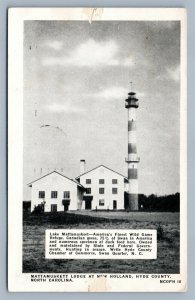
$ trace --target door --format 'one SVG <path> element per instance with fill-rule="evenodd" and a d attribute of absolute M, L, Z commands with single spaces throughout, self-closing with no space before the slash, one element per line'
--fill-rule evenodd
<path fill-rule="evenodd" d="M 117 200 L 113 200 L 113 210 L 116 210 L 117 208 Z"/>
<path fill-rule="evenodd" d="M 57 212 L 57 204 L 51 204 L 51 212 Z"/>
<path fill-rule="evenodd" d="M 69 209 L 70 200 L 65 200 L 64 203 L 64 211 L 68 211 Z"/>
<path fill-rule="evenodd" d="M 90 200 L 88 199 L 86 200 L 85 201 L 85 209 L 87 210 L 91 210 L 91 198 Z"/>
<path fill-rule="evenodd" d="M 85 201 L 85 209 L 87 210 L 91 210 L 92 208 L 92 204 L 93 196 L 89 196 L 85 195 L 87 196 L 83 196 L 83 200 Z"/>

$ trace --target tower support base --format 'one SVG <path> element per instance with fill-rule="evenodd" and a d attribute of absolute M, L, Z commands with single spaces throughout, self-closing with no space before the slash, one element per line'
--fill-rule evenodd
<path fill-rule="evenodd" d="M 130 193 L 131 194 L 127 194 L 126 209 L 126 211 L 138 211 L 138 194 L 134 194 Z"/>

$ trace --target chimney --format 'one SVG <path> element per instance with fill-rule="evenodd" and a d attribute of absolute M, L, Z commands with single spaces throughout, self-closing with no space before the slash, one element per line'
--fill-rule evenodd
<path fill-rule="evenodd" d="M 80 161 L 80 175 L 85 173 L 85 161 L 86 160 L 82 159 Z"/>

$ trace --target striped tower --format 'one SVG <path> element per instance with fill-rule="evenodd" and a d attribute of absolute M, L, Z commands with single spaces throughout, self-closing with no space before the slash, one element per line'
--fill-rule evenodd
<path fill-rule="evenodd" d="M 138 210 L 138 167 L 139 159 L 137 155 L 136 134 L 136 110 L 138 107 L 138 100 L 135 95 L 137 95 L 133 92 L 129 92 L 131 93 L 128 93 L 128 98 L 124 101 L 126 101 L 125 106 L 128 110 L 128 156 L 126 159 L 126 161 L 128 165 L 128 193 L 127 210 L 129 211 L 133 211 Z"/>

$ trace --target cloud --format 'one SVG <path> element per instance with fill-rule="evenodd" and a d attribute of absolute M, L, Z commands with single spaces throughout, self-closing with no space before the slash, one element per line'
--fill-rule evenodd
<path fill-rule="evenodd" d="M 168 68 L 167 71 L 169 78 L 177 82 L 180 80 L 180 66 L 175 67 L 177 68 Z"/>
<path fill-rule="evenodd" d="M 167 68 L 163 70 L 163 73 L 161 73 L 157 76 L 156 77 L 157 80 L 163 81 L 167 81 L 167 80 L 169 81 L 170 79 L 176 82 L 179 82 L 180 78 L 180 66 L 176 66 L 176 67 Z"/>
<path fill-rule="evenodd" d="M 128 97 L 128 89 L 122 87 L 111 86 L 95 94 L 92 94 L 91 97 L 95 97 L 96 98 L 109 100 L 118 99 L 124 99 Z M 142 93 L 136 92 L 136 97 L 144 97 L 144 93 Z M 130 92 L 130 89 L 129 90 Z"/>
<path fill-rule="evenodd" d="M 45 41 L 43 44 L 44 48 L 45 46 L 47 47 L 53 50 L 54 50 L 58 51 L 62 49 L 63 45 L 63 42 L 61 41 L 54 40 L 52 41 Z"/>
<path fill-rule="evenodd" d="M 128 67 L 132 67 L 135 63 L 135 61 L 132 56 L 130 56 L 128 57 L 123 60 L 121 60 L 121 65 Z"/>
<path fill-rule="evenodd" d="M 119 48 L 117 43 L 113 40 L 106 41 L 102 42 L 98 42 L 93 39 L 88 40 L 69 52 L 65 56 L 57 57 L 51 56 L 47 57 L 42 60 L 42 64 L 46 66 L 69 66 L 86 67 L 90 67 L 121 66 L 119 65 L 128 66 L 133 66 L 133 61 L 132 57 L 121 59 L 119 56 Z"/>
<path fill-rule="evenodd" d="M 105 99 L 111 100 L 115 99 L 119 99 L 124 98 L 127 94 L 127 90 L 126 90 L 122 87 L 118 87 L 112 86 L 110 87 L 109 87 L 95 94 L 93 94 L 94 97 L 102 99 L 102 98 Z"/>
<path fill-rule="evenodd" d="M 145 93 L 137 91 L 136 92 L 136 98 L 140 99 L 138 98 L 144 98 L 146 96 Z"/>
<path fill-rule="evenodd" d="M 71 113 L 80 114 L 84 112 L 82 108 L 74 106 L 70 103 L 61 104 L 57 103 L 53 103 L 49 105 L 45 108 L 51 112 L 58 113 L 64 113 L 68 114 Z"/>

